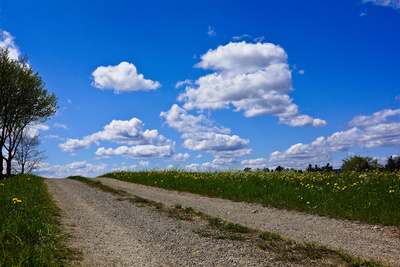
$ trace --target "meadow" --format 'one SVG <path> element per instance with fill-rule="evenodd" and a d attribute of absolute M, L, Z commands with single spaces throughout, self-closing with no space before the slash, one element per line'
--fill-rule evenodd
<path fill-rule="evenodd" d="M 292 171 L 275 172 L 249 171 L 191 172 L 183 170 L 162 171 L 156 170 L 148 170 L 135 172 L 115 172 L 102 175 L 102 177 L 108 177 L 130 182 L 168 189 L 195 193 L 208 196 L 230 199 L 234 201 L 243 201 L 257 203 L 267 206 L 285 209 L 302 211 L 332 217 L 386 225 L 400 226 L 400 172 L 384 172 L 374 171 L 362 173 L 308 172 L 303 173 Z"/>
<path fill-rule="evenodd" d="M 72 252 L 61 244 L 61 240 L 66 236 L 60 231 L 58 217 L 60 211 L 53 202 L 44 183 L 44 178 L 39 177 L 32 175 L 23 175 L 0 180 L 0 266 L 66 266 L 65 258 Z"/>

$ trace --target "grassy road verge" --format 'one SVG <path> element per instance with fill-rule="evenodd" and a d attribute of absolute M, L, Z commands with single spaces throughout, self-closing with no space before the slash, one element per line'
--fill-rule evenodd
<path fill-rule="evenodd" d="M 58 217 L 61 212 L 54 203 L 48 192 L 43 178 L 31 175 L 22 175 L 0 180 L 0 266 L 66 266 L 68 257 L 73 253 L 60 242 L 65 236 L 60 230 Z"/>

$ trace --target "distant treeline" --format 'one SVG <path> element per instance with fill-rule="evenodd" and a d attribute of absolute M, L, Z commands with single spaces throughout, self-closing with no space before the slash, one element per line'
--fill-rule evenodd
<path fill-rule="evenodd" d="M 389 156 L 384 165 L 378 163 L 378 160 L 370 157 L 353 156 L 342 160 L 343 161 L 342 166 L 338 169 L 333 169 L 329 162 L 326 166 L 321 166 L 309 164 L 308 167 L 304 170 L 301 169 L 287 168 L 281 166 L 277 166 L 274 170 L 273 168 L 269 169 L 270 168 L 257 169 L 257 171 L 270 172 L 294 171 L 302 173 L 303 172 L 349 172 L 353 171 L 358 172 L 363 172 L 376 170 L 390 172 L 400 171 L 400 156 Z M 246 167 L 243 171 L 251 171 L 251 167 Z"/>

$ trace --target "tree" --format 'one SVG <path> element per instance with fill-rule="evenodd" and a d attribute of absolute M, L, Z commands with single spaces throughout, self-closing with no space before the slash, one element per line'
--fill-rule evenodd
<path fill-rule="evenodd" d="M 349 171 L 361 172 L 374 170 L 379 168 L 381 167 L 377 159 L 374 159 L 370 157 L 353 156 L 342 160 L 344 162 L 343 163 L 341 167 L 342 171 L 348 172 Z"/>
<path fill-rule="evenodd" d="M 394 156 L 396 157 L 390 156 L 387 160 L 385 167 L 385 170 L 388 171 L 393 172 L 397 170 L 400 170 L 400 156 Z"/>
<path fill-rule="evenodd" d="M 280 166 L 276 167 L 275 171 L 277 172 L 281 172 L 285 170 L 282 166 L 278 165 Z"/>
<path fill-rule="evenodd" d="M 12 162 L 22 138 L 25 128 L 30 125 L 42 123 L 49 119 L 57 111 L 57 98 L 54 93 L 50 94 L 47 89 L 44 89 L 45 84 L 40 76 L 28 65 L 26 56 L 17 60 L 10 59 L 8 55 L 8 50 L 0 48 L 0 144 L 1 150 L 0 171 L 0 175 L 3 175 L 3 160 L 6 160 L 6 174 L 11 176 Z"/>
<path fill-rule="evenodd" d="M 16 173 L 22 173 L 20 174 L 29 173 L 38 168 L 40 163 L 47 158 L 44 154 L 44 151 L 39 151 L 38 146 L 40 145 L 39 134 L 31 135 L 29 133 L 25 132 L 22 136 L 21 140 L 15 154 L 13 168 Z"/>

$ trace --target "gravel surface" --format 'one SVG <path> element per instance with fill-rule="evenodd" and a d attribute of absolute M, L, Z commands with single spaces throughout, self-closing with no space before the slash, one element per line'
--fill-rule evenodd
<path fill-rule="evenodd" d="M 195 221 L 185 221 L 172 218 L 149 207 L 141 207 L 126 201 L 117 201 L 118 196 L 90 187 L 81 182 L 68 179 L 47 179 L 46 183 L 57 204 L 64 212 L 62 224 L 75 238 L 68 240 L 70 246 L 83 251 L 82 261 L 78 261 L 72 264 L 83 266 L 267 266 L 286 266 L 274 260 L 275 256 L 247 242 L 215 239 L 200 236 L 193 231 L 204 229 L 204 225 Z M 342 249 L 350 254 L 366 259 L 375 259 L 394 266 L 400 266 L 400 237 L 398 228 L 377 226 L 332 219 L 295 212 L 266 208 L 259 205 L 205 197 L 193 194 L 171 191 L 105 178 L 95 178 L 106 185 L 126 191 L 131 194 L 167 204 L 189 207 L 213 216 L 265 231 L 275 232 L 298 241 L 314 242 L 335 249 Z"/>
<path fill-rule="evenodd" d="M 241 202 L 234 202 L 222 199 L 205 197 L 194 194 L 181 192 L 172 191 L 130 183 L 108 178 L 95 178 L 104 184 L 115 188 L 124 190 L 129 193 L 160 202 L 173 205 L 179 204 L 185 207 L 191 207 L 196 210 L 217 217 L 249 227 L 265 231 L 278 233 L 286 237 L 299 241 L 314 242 L 319 245 L 325 246 L 337 250 L 343 250 L 351 255 L 360 257 L 366 259 L 378 260 L 393 266 L 400 266 L 400 229 L 396 227 L 390 227 L 340 220 L 297 212 L 264 207 L 258 204 L 252 204 Z"/>
<path fill-rule="evenodd" d="M 203 227 L 194 221 L 177 220 L 157 211 L 150 207 L 143 207 L 124 201 L 117 201 L 117 196 L 88 186 L 81 182 L 68 179 L 47 179 L 46 183 L 57 204 L 63 211 L 62 223 L 68 233 L 72 234 L 75 238 L 69 240 L 68 245 L 83 251 L 82 261 L 76 261 L 71 265 L 88 266 L 270 266 L 274 265 L 285 266 L 274 261 L 267 253 L 256 246 L 239 241 L 213 239 L 201 236 L 193 232 Z"/>

